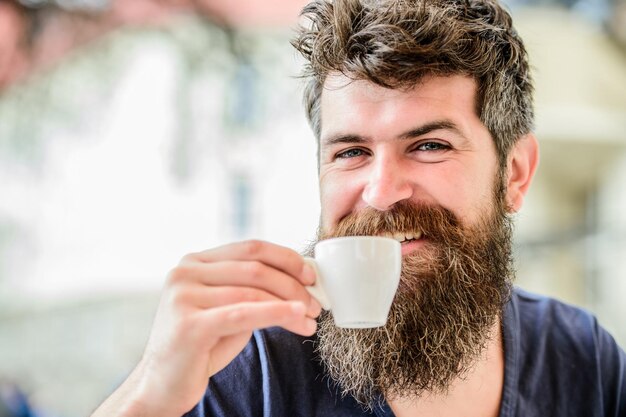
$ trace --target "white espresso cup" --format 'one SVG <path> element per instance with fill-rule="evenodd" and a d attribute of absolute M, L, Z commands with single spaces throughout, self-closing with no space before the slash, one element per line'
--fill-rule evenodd
<path fill-rule="evenodd" d="M 372 236 L 355 236 L 334 238 L 321 241 L 315 244 L 315 258 L 305 258 L 316 270 L 317 279 L 313 286 L 306 287 L 310 294 L 316 298 L 324 309 L 331 310 L 336 326 L 346 328 L 369 328 L 382 326 L 386 323 L 388 314 L 400 280 L 401 264 L 401 244 L 392 238 Z"/>

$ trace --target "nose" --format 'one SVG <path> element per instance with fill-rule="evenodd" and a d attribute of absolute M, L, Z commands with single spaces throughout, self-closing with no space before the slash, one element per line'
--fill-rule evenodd
<path fill-rule="evenodd" d="M 372 170 L 362 194 L 362 198 L 367 205 L 380 211 L 385 211 L 389 209 L 397 202 L 408 199 L 413 195 L 413 189 L 411 183 L 408 177 L 408 173 L 394 157 L 379 155 L 372 164 Z"/>

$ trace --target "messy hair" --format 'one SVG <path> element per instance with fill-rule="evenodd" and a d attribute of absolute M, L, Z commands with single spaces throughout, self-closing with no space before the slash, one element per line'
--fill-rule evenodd
<path fill-rule="evenodd" d="M 511 15 L 495 0 L 314 0 L 303 9 L 302 14 L 310 23 L 300 27 L 291 44 L 307 59 L 303 75 L 307 80 L 304 95 L 305 108 L 313 131 L 319 141 L 321 129 L 320 101 L 325 79 L 330 73 L 341 73 L 354 80 L 366 80 L 386 88 L 409 89 L 428 76 L 467 75 L 477 82 L 476 112 L 493 137 L 501 167 L 506 166 L 507 155 L 518 138 L 530 132 L 533 127 L 532 83 L 526 50 L 512 23 Z"/>

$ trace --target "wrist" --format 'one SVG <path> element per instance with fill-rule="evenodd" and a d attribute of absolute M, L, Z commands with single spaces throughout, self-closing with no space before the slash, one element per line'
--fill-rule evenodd
<path fill-rule="evenodd" d="M 164 405 L 159 403 L 159 400 L 163 401 L 163 397 L 151 390 L 146 384 L 143 369 L 143 363 L 141 362 L 129 376 L 102 404 L 90 417 L 180 417 L 181 413 L 167 409 Z"/>

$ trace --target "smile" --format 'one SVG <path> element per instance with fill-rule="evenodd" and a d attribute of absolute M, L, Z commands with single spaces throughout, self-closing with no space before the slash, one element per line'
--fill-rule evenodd
<path fill-rule="evenodd" d="M 415 232 L 408 232 L 400 233 L 402 232 L 390 233 L 382 233 L 381 236 L 391 238 L 396 240 L 401 243 L 407 243 L 419 239 L 423 236 L 421 231 L 417 231 Z"/>

